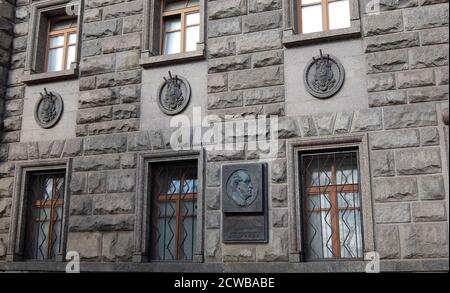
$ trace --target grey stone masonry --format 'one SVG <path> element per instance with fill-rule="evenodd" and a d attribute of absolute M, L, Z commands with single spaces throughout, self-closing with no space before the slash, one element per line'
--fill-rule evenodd
<path fill-rule="evenodd" d="M 7 99 L 8 72 L 10 68 L 19 68 L 23 59 L 23 53 L 21 58 L 19 54 L 13 55 L 14 41 L 14 36 L 15 9 L 15 5 L 14 1 L 1 0 L 0 3 L 0 143 L 14 142 L 18 140 L 17 132 L 21 127 L 20 115 L 22 114 L 23 100 L 17 100 Z"/>
<path fill-rule="evenodd" d="M 7 75 L 7 70 L 8 72 L 11 57 L 13 40 L 14 33 L 13 30 L 14 26 L 13 23 L 15 19 L 15 15 L 14 11 L 15 9 L 13 1 L 2 0 L 0 3 L 1 12 L 0 17 L 0 82 L 0 95 L 3 104 L 3 101 L 6 89 Z M 4 112 L 3 111 L 3 105 L 0 108 L 0 113 Z"/>
<path fill-rule="evenodd" d="M 283 85 L 284 81 L 283 74 L 283 57 L 281 33 L 282 21 L 281 1 L 240 0 L 226 1 L 208 1 L 208 93 L 208 109 L 217 110 L 227 108 L 234 112 L 234 116 L 244 115 L 247 110 L 252 110 L 245 105 L 260 104 L 263 112 L 270 112 L 271 104 L 282 102 L 284 97 L 274 92 L 274 86 Z M 222 94 L 213 94 L 220 91 Z"/>
<path fill-rule="evenodd" d="M 448 257 L 448 228 L 446 223 L 425 223 L 421 224 L 409 224 L 400 227 L 400 236 L 402 244 L 402 257 L 407 259 L 416 258 L 434 258 L 439 257 L 444 258 Z"/>
<path fill-rule="evenodd" d="M 88 0 L 85 5 L 83 29 L 83 38 L 81 54 L 80 72 L 86 83 L 80 83 L 80 91 L 79 110 L 77 116 L 77 136 L 84 136 L 135 131 L 139 130 L 139 122 L 140 110 L 138 104 L 140 100 L 140 92 L 135 88 L 141 84 L 141 70 L 139 66 L 139 50 L 141 46 L 142 17 L 144 0 L 122 1 L 92 1 Z M 80 124 L 89 124 L 84 127 Z"/>
<path fill-rule="evenodd" d="M 4 258 L 7 252 L 8 236 L 9 225 L 12 214 L 11 210 L 13 201 L 12 196 L 14 178 L 9 176 L 13 175 L 12 168 L 14 167 L 7 163 L 7 158 L 8 144 L 18 142 L 20 138 L 20 130 L 22 125 L 21 118 L 23 107 L 23 87 L 8 88 L 10 76 L 14 70 L 19 75 L 21 69 L 24 65 L 24 53 L 26 45 L 23 41 L 19 42 L 21 36 L 24 35 L 20 28 L 15 29 L 15 21 L 21 22 L 15 6 L 16 1 L 6 0 L 0 0 L 0 167 L 0 254 L 0 261 Z"/>
<path fill-rule="evenodd" d="M 413 8 L 399 9 L 403 5 L 393 5 L 396 9 L 390 8 L 378 14 L 370 15 L 363 18 L 364 42 L 364 49 L 366 53 L 368 80 L 368 92 L 381 92 L 369 95 L 369 105 L 374 107 L 413 103 L 437 100 L 448 100 L 448 88 L 439 88 L 440 82 L 435 76 L 440 76 L 440 72 L 448 72 L 449 57 L 448 52 L 448 29 L 441 26 L 448 26 L 448 4 L 438 2 L 434 5 L 428 5 L 417 7 L 417 3 L 404 6 Z M 397 89 L 409 89 L 407 101 L 404 92 Z M 382 7 L 391 7 L 390 2 L 383 1 Z M 413 3 L 411 0 L 404 3 Z"/>
<path fill-rule="evenodd" d="M 408 150 L 400 150 L 396 151 L 396 165 L 397 173 L 400 175 L 425 174 L 440 173 L 442 165 L 441 160 L 440 152 L 439 148 L 430 147 L 428 148 L 420 148 Z"/>
<path fill-rule="evenodd" d="M 376 232 L 378 236 L 376 246 L 377 250 L 380 254 L 380 258 L 385 259 L 395 259 L 401 257 L 399 227 L 395 225 L 379 225 Z"/>
<path fill-rule="evenodd" d="M 448 87 L 442 86 L 448 84 L 448 21 L 449 9 L 447 1 L 380 1 L 381 13 L 369 15 L 362 18 L 364 38 L 363 47 L 366 54 L 367 88 L 370 107 L 382 108 L 383 122 L 383 129 L 369 134 L 373 196 L 375 203 L 373 207 L 376 226 L 376 248 L 382 259 L 448 258 L 448 208 L 443 200 L 448 197 L 443 180 L 449 176 L 443 163 L 447 161 L 443 156 L 439 127 L 441 119 L 437 111 L 436 103 L 440 101 L 448 102 L 449 94 Z"/>
<path fill-rule="evenodd" d="M 304 222 L 302 172 L 296 159 L 299 152 L 314 153 L 357 150 L 362 239 L 365 252 L 378 251 L 382 260 L 382 269 L 408 271 L 448 270 L 449 163 L 448 120 L 449 82 L 449 6 L 447 0 L 380 0 L 380 12 L 366 12 L 367 1 L 351 0 L 351 28 L 304 34 L 297 32 L 294 0 L 201 0 L 201 36 L 196 51 L 160 57 L 160 0 L 82 0 L 80 10 L 80 38 L 76 70 L 69 82 L 51 78 L 26 84 L 22 83 L 34 29 L 32 5 L 60 0 L 0 0 L 0 270 L 23 270 L 33 266 L 45 271 L 49 263 L 9 261 L 15 246 L 10 247 L 17 223 L 22 190 L 27 190 L 18 176 L 62 162 L 67 166 L 67 208 L 65 250 L 79 252 L 83 269 L 148 271 L 244 270 L 249 267 L 256 272 L 364 271 L 365 263 L 359 260 L 304 262 L 301 255 L 307 248 L 303 243 Z M 227 126 L 226 117 L 238 123 L 248 117 L 278 115 L 278 129 L 273 133 L 241 124 L 245 133 L 229 133 L 223 128 L 220 142 L 224 144 L 240 143 L 241 148 L 221 150 L 207 148 L 211 142 L 198 143 L 198 187 L 196 245 L 193 262 L 146 262 L 154 226 L 146 221 L 153 216 L 149 205 L 153 189 L 151 164 L 185 157 L 172 149 L 171 142 L 178 141 L 183 147 L 192 148 L 195 134 L 183 138 L 169 125 L 172 117 L 163 114 L 157 106 L 157 89 L 169 70 L 186 78 L 191 84 L 191 99 L 184 113 L 190 120 L 193 107 L 201 107 L 201 117 L 212 113 L 214 126 Z M 267 184 L 262 190 L 267 197 L 267 243 L 223 243 L 223 165 L 260 163 L 264 161 Z M 307 93 L 302 76 L 307 62 L 321 50 L 341 60 L 345 70 L 345 80 L 339 92 L 327 99 L 317 99 Z M 64 111 L 59 123 L 53 129 L 42 129 L 35 126 L 34 109 L 37 95 L 44 88 L 70 89 L 70 96 L 64 94 Z M 278 140 L 274 152 L 251 148 L 252 138 Z M 49 270 L 58 270 L 64 263 L 57 260 Z M 142 62 L 144 55 L 159 62 Z M 186 158 L 193 159 L 192 152 L 186 152 Z"/>

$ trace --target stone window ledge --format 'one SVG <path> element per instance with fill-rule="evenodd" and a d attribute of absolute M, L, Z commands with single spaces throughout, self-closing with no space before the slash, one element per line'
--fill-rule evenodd
<path fill-rule="evenodd" d="M 77 73 L 76 69 L 81 55 L 82 18 L 83 14 L 83 1 L 72 2 L 75 6 L 77 18 L 77 40 L 76 67 L 71 67 L 71 69 L 59 72 L 45 73 L 45 56 L 47 53 L 46 49 L 48 37 L 48 23 L 51 18 L 67 15 L 66 8 L 71 0 L 42 0 L 40 1 L 27 1 L 33 2 L 30 6 L 30 29 L 28 35 L 25 68 L 25 76 L 21 81 L 27 84 L 37 83 L 56 80 L 60 80 L 77 77 Z"/>
<path fill-rule="evenodd" d="M 141 53 L 140 64 L 143 68 L 149 67 L 155 67 L 174 64 L 187 62 L 204 59 L 206 57 L 204 49 L 199 49 L 194 51 L 168 55 L 164 55 L 152 56 L 148 53 Z"/>
<path fill-rule="evenodd" d="M 285 30 L 283 33 L 283 42 L 284 46 L 288 47 L 299 46 L 305 45 L 314 44 L 336 40 L 346 39 L 357 38 L 361 37 L 361 31 L 360 20 L 353 20 L 351 23 L 351 27 L 348 28 L 338 29 L 322 32 L 318 32 L 305 34 L 295 34 L 292 29 Z"/>
<path fill-rule="evenodd" d="M 35 73 L 33 74 L 29 72 L 25 72 L 23 79 L 22 77 L 22 82 L 28 85 L 49 82 L 65 80 L 74 79 L 78 78 L 78 68 L 73 66 L 70 69 L 61 71 L 49 72 L 39 73 Z"/>

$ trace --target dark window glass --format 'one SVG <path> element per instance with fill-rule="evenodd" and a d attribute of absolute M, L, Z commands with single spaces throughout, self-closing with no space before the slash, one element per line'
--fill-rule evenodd
<path fill-rule="evenodd" d="M 167 163 L 153 166 L 151 173 L 152 197 L 151 212 L 152 216 L 151 239 L 151 259 L 168 261 L 173 260 L 192 260 L 195 243 L 197 204 L 197 165 L 195 161 L 172 163 Z"/>
<path fill-rule="evenodd" d="M 361 258 L 363 253 L 362 244 L 361 217 L 361 206 L 357 151 L 347 151 L 345 152 L 314 154 L 307 154 L 301 155 L 301 164 L 303 172 L 302 185 L 303 222 L 305 255 L 307 260 L 322 259 L 351 258 Z"/>
<path fill-rule="evenodd" d="M 27 214 L 27 230 L 25 242 L 25 257 L 28 259 L 43 260 L 53 260 L 58 253 L 61 245 L 62 217 L 64 202 L 65 175 L 62 171 L 57 173 L 35 174 L 30 175 L 27 188 L 28 209 Z"/>

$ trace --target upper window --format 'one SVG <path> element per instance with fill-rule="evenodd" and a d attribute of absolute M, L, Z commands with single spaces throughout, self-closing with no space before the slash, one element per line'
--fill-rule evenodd
<path fill-rule="evenodd" d="M 200 11 L 199 0 L 163 0 L 162 11 L 162 27 L 163 31 L 162 35 L 163 39 L 162 44 L 162 53 L 165 55 L 193 51 L 197 50 L 197 44 L 200 38 Z"/>
<path fill-rule="evenodd" d="M 60 250 L 61 243 L 62 223 L 62 219 L 64 203 L 65 177 L 65 173 L 60 171 L 30 174 L 27 189 L 27 203 L 28 201 L 25 243 L 25 250 L 24 255 L 26 259 L 39 260 L 55 260 Z"/>
<path fill-rule="evenodd" d="M 77 18 L 56 18 L 56 17 L 49 20 L 49 28 L 46 61 L 46 70 L 49 72 L 70 69 L 71 63 L 76 61 L 77 51 Z"/>
<path fill-rule="evenodd" d="M 144 14 L 143 37 L 140 65 L 144 67 L 149 67 L 200 60 L 205 58 L 205 9 L 207 0 L 144 0 Z"/>
<path fill-rule="evenodd" d="M 31 7 L 27 49 L 27 54 L 24 72 L 21 82 L 28 84 L 40 83 L 51 81 L 78 78 L 78 68 L 80 57 L 81 30 L 80 1 L 64 0 L 42 0 L 32 2 Z"/>
<path fill-rule="evenodd" d="M 284 0 L 288 8 L 283 10 L 284 19 L 285 17 L 283 36 L 283 44 L 287 47 L 323 42 L 328 42 L 332 40 L 338 40 L 361 37 L 361 24 L 358 0 Z"/>
<path fill-rule="evenodd" d="M 303 34 L 316 32 L 327 31 L 336 29 L 347 28 L 351 26 L 350 7 L 349 0 L 297 0 L 298 32 Z"/>
<path fill-rule="evenodd" d="M 197 176 L 197 161 L 184 161 L 177 163 L 166 163 L 156 164 L 152 166 L 151 174 L 152 178 L 151 225 L 151 246 L 150 248 L 151 260 L 167 261 L 192 260 L 194 255 L 194 250 L 196 238 L 197 204 L 198 183 Z"/>
<path fill-rule="evenodd" d="M 303 171 L 302 182 L 302 192 L 304 248 L 305 260 L 363 258 L 362 237 L 361 200 L 359 183 L 358 156 L 357 151 L 343 151 L 337 152 L 310 154 L 301 154 L 300 159 L 300 166 Z"/>

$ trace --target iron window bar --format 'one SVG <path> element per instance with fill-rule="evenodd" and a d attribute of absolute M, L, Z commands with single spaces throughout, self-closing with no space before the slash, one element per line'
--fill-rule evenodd
<path fill-rule="evenodd" d="M 300 158 L 303 175 L 301 179 L 302 185 L 303 227 L 305 254 L 306 260 L 344 259 L 362 258 L 362 252 L 361 197 L 359 183 L 359 173 L 357 151 L 343 151 L 341 152 L 330 152 L 302 154 Z"/>
<path fill-rule="evenodd" d="M 27 193 L 28 202 L 27 219 L 25 241 L 25 258 L 36 260 L 55 260 L 61 244 L 62 218 L 64 203 L 65 173 L 58 172 L 56 173 L 45 173 L 31 174 L 28 183 Z"/>
<path fill-rule="evenodd" d="M 195 238 L 197 187 L 197 176 L 196 165 L 188 163 L 182 164 L 179 163 L 175 164 L 168 163 L 155 166 L 152 170 L 152 200 L 151 247 L 150 252 L 152 261 L 188 261 L 192 260 L 195 243 Z"/>

